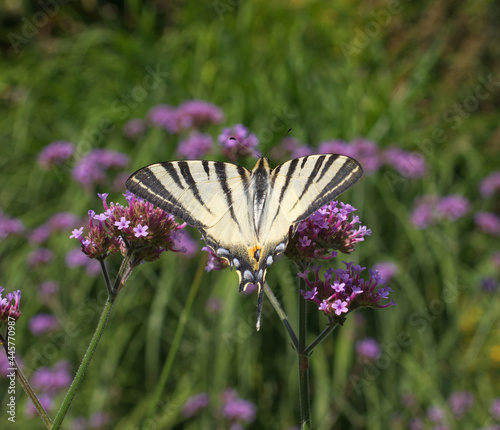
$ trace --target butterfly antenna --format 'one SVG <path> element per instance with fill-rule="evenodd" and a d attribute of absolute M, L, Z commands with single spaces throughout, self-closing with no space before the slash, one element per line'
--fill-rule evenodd
<path fill-rule="evenodd" d="M 277 144 L 277 142 L 275 142 L 265 153 L 263 156 L 264 158 Z M 292 130 L 292 128 L 289 128 L 282 138 L 283 139 L 288 136 L 288 135 Z"/>
<path fill-rule="evenodd" d="M 261 318 L 262 311 L 263 295 L 263 287 L 259 284 L 258 283 L 259 290 L 258 295 L 257 314 L 256 330 L 258 331 L 260 330 Z"/>
<path fill-rule="evenodd" d="M 244 144 L 235 138 L 234 137 L 230 137 L 229 140 L 233 140 L 235 141 L 241 146 L 248 150 L 250 154 L 255 154 L 255 150 L 252 148 Z"/>

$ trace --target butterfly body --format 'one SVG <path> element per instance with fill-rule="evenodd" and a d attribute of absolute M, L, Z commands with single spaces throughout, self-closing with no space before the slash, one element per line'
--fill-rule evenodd
<path fill-rule="evenodd" d="M 239 291 L 243 290 L 250 284 L 256 284 L 259 289 L 259 318 L 262 301 L 262 291 L 267 269 L 279 254 L 285 251 L 290 227 L 309 217 L 322 206 L 334 199 L 358 180 L 363 172 L 358 162 L 346 156 L 329 154 L 301 157 L 284 163 L 272 170 L 266 158 L 259 158 L 252 171 L 234 164 L 202 160 L 164 162 L 151 165 L 137 171 L 126 181 L 126 186 L 131 192 L 180 218 L 200 231 L 207 244 L 218 257 L 226 259 L 239 275 Z"/>

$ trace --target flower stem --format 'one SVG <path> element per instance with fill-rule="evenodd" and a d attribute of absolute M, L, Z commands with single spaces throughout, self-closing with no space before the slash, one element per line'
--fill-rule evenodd
<path fill-rule="evenodd" d="M 301 425 L 301 430 L 306 430 L 310 429 L 311 422 L 310 413 L 310 396 L 309 373 L 309 354 L 306 348 L 307 319 L 306 302 L 300 291 L 305 288 L 305 281 L 301 278 L 299 278 L 299 327 L 298 352 L 299 386 Z"/>
<path fill-rule="evenodd" d="M 290 324 L 287 317 L 280 304 L 266 282 L 264 284 L 264 291 L 281 320 L 287 331 L 292 341 L 295 350 L 298 351 L 299 346 L 297 337 Z"/>
<path fill-rule="evenodd" d="M 30 398 L 34 405 L 38 413 L 44 422 L 47 428 L 51 428 L 52 422 L 46 410 L 44 409 L 34 391 L 19 366 L 14 355 L 9 354 L 7 347 L 8 343 L 8 339 L 3 337 L 0 333 L 0 340 L 10 361 L 13 361 L 14 365 L 14 369 L 16 373 L 18 379 L 26 394 Z"/>
<path fill-rule="evenodd" d="M 325 328 L 311 344 L 304 350 L 304 354 L 308 356 L 311 354 L 315 347 L 316 347 L 338 326 L 336 325 L 330 325 Z"/>
<path fill-rule="evenodd" d="M 55 430 L 59 429 L 83 378 L 98 344 L 108 319 L 114 302 L 115 297 L 111 296 L 107 300 L 98 324 L 96 330 L 73 381 L 54 420 L 51 429 Z"/>
<path fill-rule="evenodd" d="M 110 315 L 114 302 L 119 291 L 125 283 L 134 267 L 133 252 L 129 250 L 123 260 L 113 286 L 111 285 L 108 273 L 105 265 L 103 261 L 100 262 L 108 293 L 108 297 L 96 329 L 73 381 L 67 392 L 65 397 L 50 429 L 55 430 L 59 429 L 70 406 L 89 365 L 103 332 Z"/>

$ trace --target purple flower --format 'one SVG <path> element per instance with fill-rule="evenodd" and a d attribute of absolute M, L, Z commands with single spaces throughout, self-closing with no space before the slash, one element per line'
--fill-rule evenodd
<path fill-rule="evenodd" d="M 183 103 L 178 107 L 176 112 L 178 128 L 181 130 L 196 129 L 200 129 L 211 124 L 220 124 L 224 119 L 224 115 L 221 109 L 209 102 L 198 100 L 191 100 Z"/>
<path fill-rule="evenodd" d="M 259 143 L 258 138 L 245 127 L 241 124 L 237 124 L 231 128 L 224 128 L 218 138 L 218 141 L 221 148 L 221 152 L 229 159 L 234 161 L 242 157 L 250 155 L 255 157 L 259 157 L 259 153 L 256 149 Z"/>
<path fill-rule="evenodd" d="M 412 418 L 409 422 L 409 427 L 408 425 L 409 430 L 425 430 L 425 425 L 423 421 L 421 419 L 417 418 Z"/>
<path fill-rule="evenodd" d="M 319 309 L 325 313 L 333 323 L 343 324 L 348 313 L 353 311 L 358 308 L 366 307 L 383 308 L 396 304 L 391 300 L 389 303 L 381 305 L 379 302 L 388 298 L 388 294 L 392 291 L 379 276 L 377 272 L 369 270 L 370 278 L 366 281 L 360 277 L 362 271 L 366 269 L 352 263 L 343 262 L 346 266 L 346 270 L 340 269 L 335 270 L 331 269 L 326 270 L 322 279 L 319 274 L 320 267 L 316 266 L 303 272 L 299 272 L 297 276 L 303 279 L 308 289 L 300 291 L 306 300 L 316 303 Z M 341 289 L 335 286 L 339 283 L 344 283 L 345 287 Z M 314 274 L 314 280 L 309 279 L 310 274 Z M 309 291 L 314 291 L 318 294 L 310 294 Z"/>
<path fill-rule="evenodd" d="M 32 245 L 40 245 L 48 240 L 51 234 L 51 230 L 47 225 L 43 225 L 36 228 L 31 232 L 29 236 L 29 240 Z"/>
<path fill-rule="evenodd" d="M 173 134 L 178 132 L 177 119 L 176 110 L 172 107 L 168 105 L 163 104 L 161 105 L 157 105 L 150 109 L 147 116 L 150 123 L 154 126 L 159 127 L 164 129 L 168 132 Z"/>
<path fill-rule="evenodd" d="M 52 396 L 43 393 L 38 395 L 38 399 L 45 410 L 50 412 L 53 409 L 54 405 L 54 401 L 52 397 Z M 26 404 L 26 410 L 25 412 L 27 416 L 32 417 L 36 416 L 38 413 L 34 404 L 30 401 L 29 400 Z"/>
<path fill-rule="evenodd" d="M 2 294 L 5 289 L 0 286 L 0 323 L 5 323 L 12 319 L 16 320 L 20 317 L 21 313 L 19 309 L 21 294 L 20 290 L 15 291 L 11 293 L 7 293 L 5 297 L 2 297 Z"/>
<path fill-rule="evenodd" d="M 188 138 L 180 142 L 178 149 L 178 153 L 188 159 L 196 159 L 203 158 L 212 148 L 213 144 L 213 140 L 211 135 L 194 132 L 188 136 Z"/>
<path fill-rule="evenodd" d="M 250 423 L 254 421 L 256 417 L 256 407 L 253 403 L 239 398 L 234 390 L 228 390 L 223 393 L 222 415 L 232 421 L 242 421 Z"/>
<path fill-rule="evenodd" d="M 28 255 L 27 264 L 32 267 L 36 266 L 45 265 L 51 262 L 53 258 L 54 254 L 50 249 L 46 248 L 41 248 L 34 250 Z"/>
<path fill-rule="evenodd" d="M 465 198 L 459 195 L 448 195 L 440 199 L 437 204 L 437 214 L 442 218 L 446 218 L 450 220 L 454 221 L 464 216 L 470 209 L 470 205 L 469 201 Z"/>
<path fill-rule="evenodd" d="M 489 410 L 492 417 L 497 420 L 500 420 L 500 398 L 495 398 L 491 400 Z"/>
<path fill-rule="evenodd" d="M 182 412 L 181 412 L 184 417 L 191 417 L 197 413 L 202 409 L 207 407 L 209 405 L 210 399 L 209 395 L 205 393 L 202 393 L 189 397 L 182 408 Z"/>
<path fill-rule="evenodd" d="M 133 140 L 143 135 L 146 129 L 146 123 L 143 119 L 135 118 L 126 122 L 123 129 L 124 135 L 129 139 Z"/>
<path fill-rule="evenodd" d="M 36 370 L 30 378 L 32 386 L 36 389 L 42 391 L 51 395 L 55 395 L 60 390 L 68 387 L 71 383 L 73 379 L 71 372 L 71 366 L 69 362 L 65 361 L 58 361 L 52 368 L 42 367 Z"/>
<path fill-rule="evenodd" d="M 38 158 L 38 163 L 43 169 L 47 169 L 51 167 L 56 164 L 59 164 L 72 157 L 75 152 L 76 148 L 74 144 L 69 142 L 63 141 L 57 141 L 49 144 L 39 153 Z"/>
<path fill-rule="evenodd" d="M 408 178 L 420 178 L 427 172 L 427 166 L 424 158 L 419 152 L 409 152 L 397 147 L 392 147 L 385 150 L 383 156 L 384 161 L 395 169 L 402 176 Z"/>
<path fill-rule="evenodd" d="M 198 252 L 199 248 L 198 241 L 194 239 L 184 230 L 181 230 L 177 232 L 178 234 L 178 242 L 177 246 L 182 254 L 181 255 L 185 257 L 191 258 Z"/>
<path fill-rule="evenodd" d="M 216 255 L 209 246 L 205 246 L 200 249 L 203 251 L 207 251 L 209 254 L 207 261 L 207 264 L 205 268 L 206 271 L 209 272 L 213 270 L 222 270 L 228 267 L 229 263 L 227 259 L 221 258 Z"/>
<path fill-rule="evenodd" d="M 173 216 L 141 199 L 137 199 L 133 194 L 127 191 L 125 195 L 129 205 L 125 206 L 112 203 L 108 206 L 105 195 L 100 195 L 107 218 L 96 223 L 93 218 L 95 214 L 94 210 L 89 210 L 89 232 L 84 239 L 78 232 L 73 235 L 80 241 L 83 253 L 93 259 L 101 260 L 121 250 L 124 255 L 129 249 L 135 252 L 135 264 L 139 264 L 140 260 L 149 261 L 155 261 L 165 250 L 180 252 L 175 247 L 174 239 L 177 230 L 184 228 L 185 224 L 178 225 L 175 221 Z M 131 222 L 127 227 L 122 226 L 122 217 Z"/>
<path fill-rule="evenodd" d="M 94 429 L 99 429 L 103 427 L 107 424 L 109 423 L 110 418 L 108 414 L 104 412 L 96 412 L 91 415 L 89 419 L 89 423 L 91 428 Z"/>
<path fill-rule="evenodd" d="M 94 277 L 98 275 L 101 271 L 100 265 L 97 261 L 90 259 L 83 253 L 81 248 L 76 248 L 69 251 L 66 255 L 66 264 L 69 268 L 73 269 L 79 267 L 84 267 L 88 276 Z"/>
<path fill-rule="evenodd" d="M 291 159 L 309 155 L 315 153 L 315 150 L 309 146 L 303 144 L 297 139 L 293 137 L 288 136 L 283 138 L 279 145 L 273 148 L 270 153 L 270 158 L 275 159 Z"/>
<path fill-rule="evenodd" d="M 434 222 L 435 216 L 435 206 L 438 200 L 433 196 L 425 196 L 416 199 L 414 203 L 414 208 L 410 218 L 411 218 L 411 223 L 416 227 L 420 229 L 426 228 Z"/>
<path fill-rule="evenodd" d="M 35 336 L 39 336 L 49 331 L 56 331 L 59 327 L 59 322 L 57 318 L 53 315 L 44 313 L 41 313 L 31 318 L 28 325 L 30 330 Z"/>
<path fill-rule="evenodd" d="M 379 261 L 373 266 L 373 270 L 377 271 L 379 274 L 379 276 L 387 282 L 389 282 L 393 277 L 397 275 L 398 272 L 398 268 L 396 264 L 390 261 Z"/>
<path fill-rule="evenodd" d="M 489 212 L 480 212 L 475 215 L 474 220 L 476 224 L 484 233 L 495 236 L 500 236 L 500 218 L 496 214 Z"/>
<path fill-rule="evenodd" d="M 52 232 L 57 231 L 66 231 L 74 227 L 79 223 L 80 219 L 78 216 L 69 212 L 58 212 L 50 217 L 46 224 Z"/>
<path fill-rule="evenodd" d="M 211 297 L 207 299 L 205 306 L 207 312 L 214 314 L 218 313 L 222 310 L 223 306 L 223 302 L 220 298 L 216 297 Z"/>
<path fill-rule="evenodd" d="M 59 292 L 59 284 L 55 281 L 46 281 L 38 285 L 38 294 L 40 298 L 44 301 L 47 299 L 49 299 Z"/>
<path fill-rule="evenodd" d="M 473 407 L 474 403 L 474 397 L 472 393 L 468 391 L 458 391 L 451 394 L 448 400 L 449 407 L 455 419 L 462 419 L 465 413 Z"/>
<path fill-rule="evenodd" d="M 362 359 L 369 360 L 375 360 L 379 358 L 381 354 L 381 349 L 378 342 L 374 339 L 370 337 L 365 338 L 356 342 L 355 348 L 356 352 Z"/>
<path fill-rule="evenodd" d="M 89 188 L 95 184 L 102 183 L 106 180 L 106 174 L 108 169 L 115 168 L 124 168 L 128 162 L 128 157 L 124 154 L 114 151 L 102 149 L 93 149 L 89 154 L 81 158 L 76 164 L 72 172 L 72 177 L 80 183 L 85 188 Z"/>
<path fill-rule="evenodd" d="M 372 231 L 363 226 L 356 227 L 360 222 L 358 217 L 353 215 L 351 220 L 348 220 L 356 209 L 350 205 L 341 202 L 339 208 L 337 200 L 326 205 L 321 208 L 307 219 L 299 223 L 294 233 L 292 232 L 285 254 L 289 258 L 295 261 L 311 261 L 315 259 L 328 259 L 336 256 L 336 250 L 345 253 L 351 253 L 354 249 L 354 245 L 359 242 L 364 241 L 364 236 L 370 235 Z"/>
<path fill-rule="evenodd" d="M 118 230 L 127 229 L 129 226 L 131 222 L 131 221 L 126 220 L 126 218 L 121 216 L 120 221 L 115 221 L 114 224 L 118 229 Z"/>
<path fill-rule="evenodd" d="M 445 412 L 442 407 L 437 406 L 433 406 L 427 409 L 427 416 L 429 420 L 433 422 L 438 424 L 442 424 L 444 422 L 445 416 Z"/>
<path fill-rule="evenodd" d="M 488 198 L 493 196 L 500 188 L 500 171 L 495 171 L 489 175 L 481 182 L 479 187 L 480 193 L 483 198 Z"/>
<path fill-rule="evenodd" d="M 483 279 L 482 277 L 480 284 L 482 289 L 487 292 L 494 293 L 498 290 L 499 284 L 498 286 L 498 282 L 495 278 L 491 277 L 484 277 Z"/>
<path fill-rule="evenodd" d="M 348 143 L 341 140 L 334 140 L 321 143 L 318 148 L 318 153 L 323 154 L 329 154 L 327 153 L 345 155 L 353 158 L 360 162 L 367 175 L 372 174 L 380 168 L 381 163 L 379 150 L 376 144 L 369 140 L 362 138 L 357 138 Z"/>
<path fill-rule="evenodd" d="M 5 238 L 10 235 L 21 235 L 24 231 L 24 227 L 21 221 L 17 219 L 8 217 L 0 209 L 0 240 Z"/>

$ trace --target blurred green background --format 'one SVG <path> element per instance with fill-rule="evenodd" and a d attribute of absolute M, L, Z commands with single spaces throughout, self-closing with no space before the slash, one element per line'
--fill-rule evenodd
<path fill-rule="evenodd" d="M 55 254 L 49 265 L 27 266 L 28 255 L 37 248 L 25 237 L 59 211 L 68 211 L 85 220 L 88 209 L 103 211 L 96 193 L 111 192 L 108 201 L 126 202 L 111 181 L 85 189 L 71 177 L 70 168 L 42 170 L 36 161 L 40 151 L 52 141 L 72 141 L 83 154 L 96 147 L 120 151 L 131 158 L 121 173 L 130 173 L 147 164 L 176 158 L 175 151 L 181 137 L 153 127 L 137 140 L 124 137 L 123 126 L 132 118 L 145 118 L 150 108 L 161 103 L 176 106 L 188 99 L 206 100 L 220 107 L 226 116 L 223 124 L 211 126 L 208 131 L 215 139 L 223 127 L 242 123 L 258 136 L 263 153 L 279 142 L 290 126 L 293 137 L 312 146 L 327 140 L 365 137 L 383 149 L 393 145 L 423 155 L 429 168 L 423 177 L 411 180 L 386 167 L 366 177 L 340 199 L 355 206 L 362 221 L 374 233 L 349 256 L 340 256 L 328 263 L 334 268 L 351 259 L 368 268 L 380 261 L 394 261 L 399 272 L 390 282 L 397 307 L 361 311 L 316 349 L 311 358 L 313 429 L 457 429 L 496 428 L 490 402 L 500 396 L 500 307 L 496 293 L 480 288 L 484 277 L 498 284 L 499 264 L 490 258 L 499 248 L 498 236 L 485 233 L 474 224 L 474 214 L 481 211 L 500 213 L 499 192 L 487 199 L 479 193 L 479 183 L 500 166 L 500 29 L 500 7 L 496 1 L 306 1 L 218 0 L 207 2 L 116 1 L 38 1 L 4 0 L 0 10 L 0 208 L 5 216 L 21 220 L 27 234 L 5 236 L 0 243 L 0 283 L 9 291 L 22 289 L 22 315 L 16 326 L 16 349 L 29 377 L 38 368 L 67 360 L 75 372 L 96 325 L 106 294 L 102 278 L 67 266 L 65 254 L 77 245 L 68 230 L 52 234 L 45 246 Z M 256 297 L 237 294 L 237 274 L 227 271 L 205 273 L 177 349 L 173 344 L 196 273 L 206 264 L 200 251 L 191 259 L 172 252 L 138 268 L 120 295 L 98 349 L 62 428 L 177 429 L 227 429 L 233 425 L 220 414 L 221 394 L 229 388 L 257 407 L 255 422 L 240 424 L 247 429 L 290 429 L 299 424 L 297 360 L 280 320 L 267 305 L 260 332 L 254 331 Z M 416 198 L 425 195 L 443 195 L 460 194 L 469 200 L 472 209 L 457 221 L 441 220 L 422 230 L 409 223 Z M 298 300 L 294 267 L 283 258 L 268 270 L 268 281 L 295 326 Z M 27 398 L 18 385 L 16 425 L 9 424 L 5 411 L 9 396 L 1 393 L 0 428 L 43 429 L 40 418 L 26 414 Z M 60 328 L 35 337 L 28 327 L 30 318 L 42 312 L 56 315 Z M 381 344 L 383 361 L 362 361 L 354 345 L 368 335 Z M 193 417 L 185 418 L 180 411 L 189 397 L 202 392 L 210 394 L 210 405 Z M 475 400 L 459 419 L 448 401 L 454 392 L 471 392 Z M 37 285 L 49 279 L 59 282 L 59 292 L 45 302 L 37 292 Z M 324 317 L 310 308 L 310 339 L 324 327 Z M 156 400 L 154 392 L 165 364 L 171 365 L 164 393 Z M 152 70 L 161 78 L 151 92 L 138 90 Z M 90 417 L 99 412 L 108 414 L 104 425 L 92 424 Z M 484 98 L 475 95 L 477 86 L 489 81 Z M 119 267 L 120 257 L 107 261 L 112 273 Z M 436 407 L 444 413 L 441 425 L 431 414 Z M 65 390 L 55 392 L 53 416 Z M 157 400 L 161 405 L 151 416 L 148 405 Z M 206 158 L 223 159 L 216 150 Z M 220 310 L 207 307 L 215 298 Z M 240 160 L 252 168 L 254 159 Z M 411 341 L 397 344 L 403 335 Z"/>

